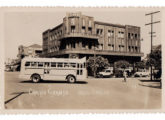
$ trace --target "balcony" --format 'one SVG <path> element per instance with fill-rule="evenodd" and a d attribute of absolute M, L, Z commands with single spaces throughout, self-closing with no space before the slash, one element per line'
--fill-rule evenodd
<path fill-rule="evenodd" d="M 94 50 L 90 49 L 92 50 L 86 49 L 78 49 L 80 50 L 76 49 L 70 49 L 68 50 L 62 50 L 55 52 L 49 53 L 50 56 L 58 55 L 67 54 L 72 54 L 70 53 L 75 54 L 92 54 L 101 55 L 105 55 L 120 56 L 135 56 L 140 57 L 144 56 L 144 53 L 130 52 L 125 52 L 117 51 L 103 50 Z"/>
<path fill-rule="evenodd" d="M 90 34 L 78 32 L 73 32 L 75 33 L 65 33 L 58 37 L 58 39 L 60 39 L 72 37 L 76 37 L 85 38 L 93 39 L 97 39 L 100 37 L 98 35 L 94 34 Z"/>

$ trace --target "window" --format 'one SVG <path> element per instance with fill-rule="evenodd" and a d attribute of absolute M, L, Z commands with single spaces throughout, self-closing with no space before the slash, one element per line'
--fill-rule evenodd
<path fill-rule="evenodd" d="M 124 38 L 124 32 L 119 31 L 118 34 L 119 39 L 120 38 Z"/>
<path fill-rule="evenodd" d="M 45 62 L 44 68 L 45 67 L 49 67 L 50 65 L 50 63 L 49 62 Z"/>
<path fill-rule="evenodd" d="M 82 69 L 81 71 L 80 69 L 80 75 L 84 74 L 83 73 Z"/>
<path fill-rule="evenodd" d="M 103 29 L 100 29 L 100 35 L 102 35 L 103 31 Z"/>
<path fill-rule="evenodd" d="M 82 33 L 85 33 L 85 26 L 83 26 L 82 29 Z"/>
<path fill-rule="evenodd" d="M 134 34 L 132 32 L 131 37 L 132 40 L 134 38 Z"/>
<path fill-rule="evenodd" d="M 83 67 L 85 68 L 86 67 L 86 63 L 85 62 Z"/>
<path fill-rule="evenodd" d="M 71 25 L 75 25 L 75 19 L 73 18 L 71 18 Z"/>
<path fill-rule="evenodd" d="M 30 66 L 30 62 L 26 62 L 25 65 L 26 67 Z"/>
<path fill-rule="evenodd" d="M 99 47 L 100 50 L 103 50 L 103 44 L 100 44 Z"/>
<path fill-rule="evenodd" d="M 79 75 L 79 70 L 77 70 L 77 75 Z"/>
<path fill-rule="evenodd" d="M 92 33 L 92 28 L 90 27 L 88 27 L 88 31 L 91 35 Z"/>
<path fill-rule="evenodd" d="M 113 37 L 114 35 L 114 31 L 112 30 L 108 30 L 108 37 Z"/>
<path fill-rule="evenodd" d="M 37 67 L 37 62 L 32 62 L 31 65 L 33 67 Z"/>
<path fill-rule="evenodd" d="M 82 26 L 85 26 L 85 19 L 83 19 L 82 22 Z"/>
<path fill-rule="evenodd" d="M 129 48 L 129 52 L 131 52 L 131 47 L 129 45 L 128 50 Z"/>
<path fill-rule="evenodd" d="M 43 67 L 43 62 L 38 62 L 38 67 Z"/>
<path fill-rule="evenodd" d="M 132 52 L 134 52 L 134 46 L 132 46 Z"/>
<path fill-rule="evenodd" d="M 76 63 L 70 63 L 70 66 L 74 68 L 76 67 Z"/>
<path fill-rule="evenodd" d="M 135 34 L 135 39 L 137 39 L 137 34 Z"/>
<path fill-rule="evenodd" d="M 135 48 L 135 52 L 138 52 L 138 50 L 136 46 Z"/>
<path fill-rule="evenodd" d="M 69 63 L 64 63 L 64 67 L 69 67 Z"/>
<path fill-rule="evenodd" d="M 63 67 L 63 63 L 57 63 L 57 67 Z"/>
<path fill-rule="evenodd" d="M 80 68 L 83 68 L 83 64 L 80 64 Z"/>
<path fill-rule="evenodd" d="M 52 62 L 51 65 L 51 67 L 56 67 L 56 62 Z"/>
<path fill-rule="evenodd" d="M 124 51 L 124 46 L 123 45 L 119 45 L 119 51 Z"/>
<path fill-rule="evenodd" d="M 74 33 L 75 31 L 75 26 L 71 26 L 71 32 Z"/>
<path fill-rule="evenodd" d="M 128 34 L 128 38 L 130 39 L 131 38 L 131 34 L 129 32 Z"/>
<path fill-rule="evenodd" d="M 103 29 L 96 29 L 96 34 L 98 35 L 102 35 L 103 31 Z"/>
<path fill-rule="evenodd" d="M 110 44 L 108 44 L 109 48 L 109 50 L 114 51 L 114 45 Z"/>
<path fill-rule="evenodd" d="M 124 32 L 121 32 L 121 38 L 124 38 Z"/>
<path fill-rule="evenodd" d="M 97 35 L 99 35 L 99 29 L 97 29 L 96 32 Z"/>

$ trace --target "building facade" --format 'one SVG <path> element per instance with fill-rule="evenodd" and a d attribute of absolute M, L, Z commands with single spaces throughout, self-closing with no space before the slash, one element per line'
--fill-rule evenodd
<path fill-rule="evenodd" d="M 21 59 L 24 57 L 28 56 L 29 57 L 39 57 L 42 53 L 42 46 L 41 46 L 37 44 L 32 44 L 34 45 L 26 46 L 28 47 L 21 45 L 18 47 L 18 53 L 17 57 Z"/>
<path fill-rule="evenodd" d="M 93 17 L 82 15 L 81 12 L 77 12 L 79 13 L 67 13 L 65 18 L 64 16 L 63 21 L 63 22 L 57 26 L 52 29 L 49 29 L 42 33 L 43 41 L 43 57 L 64 57 L 68 58 L 73 57 L 77 57 L 81 58 L 85 56 L 88 58 L 89 56 L 98 55 L 108 58 L 109 62 L 112 63 L 119 60 L 126 60 L 131 63 L 133 63 L 141 60 L 143 53 L 141 53 L 140 27 L 128 25 L 123 25 L 107 23 L 96 21 L 95 21 Z"/>

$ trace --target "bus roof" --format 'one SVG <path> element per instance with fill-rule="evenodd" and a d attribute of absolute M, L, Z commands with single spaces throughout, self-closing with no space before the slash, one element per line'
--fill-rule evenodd
<path fill-rule="evenodd" d="M 36 58 L 30 57 L 26 57 L 21 60 L 23 61 L 27 61 L 40 62 L 72 62 L 75 63 L 73 62 L 80 63 L 86 62 L 86 57 L 80 59 L 74 58 Z"/>

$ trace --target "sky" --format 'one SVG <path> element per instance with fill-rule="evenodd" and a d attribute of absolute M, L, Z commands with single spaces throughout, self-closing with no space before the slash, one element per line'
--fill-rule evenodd
<path fill-rule="evenodd" d="M 141 27 L 141 50 L 145 55 L 150 52 L 150 46 L 151 46 L 149 31 L 150 33 L 150 26 L 145 26 L 145 24 L 150 22 L 150 16 L 145 16 L 145 14 L 153 11 L 157 11 L 159 9 L 155 9 L 141 8 L 137 9 L 130 8 L 132 9 L 124 8 L 108 8 L 104 9 L 98 8 L 92 8 L 88 9 L 84 8 L 65 8 L 39 9 L 27 9 L 27 8 L 22 10 L 20 9 L 13 11 L 9 11 L 4 14 L 4 32 L 5 54 L 5 59 L 10 58 L 17 58 L 18 50 L 18 46 L 20 45 L 29 46 L 33 44 L 37 44 L 42 45 L 42 32 L 50 28 L 52 28 L 62 23 L 64 16 L 65 18 L 66 12 L 82 12 L 83 16 L 84 15 L 95 17 L 94 18 L 95 21 L 99 21 L 116 24 L 128 25 L 132 25 Z M 156 32 L 156 37 L 153 38 L 153 45 L 156 45 L 161 44 L 161 23 L 159 23 L 154 25 L 154 32 Z M 161 19 L 161 12 L 159 13 L 154 15 L 154 21 L 162 20 Z"/>

